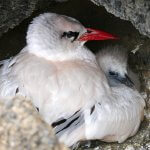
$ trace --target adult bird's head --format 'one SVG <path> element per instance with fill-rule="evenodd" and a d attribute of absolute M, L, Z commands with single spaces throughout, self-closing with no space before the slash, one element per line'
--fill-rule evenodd
<path fill-rule="evenodd" d="M 53 13 L 44 13 L 34 19 L 32 23 L 29 26 L 27 34 L 27 45 L 29 50 L 33 52 L 35 50 L 37 54 L 39 51 L 43 51 L 42 53 L 46 55 L 50 53 L 52 54 L 55 53 L 73 51 L 83 46 L 84 43 L 90 40 L 99 40 L 116 39 L 116 37 L 108 33 L 99 30 L 95 30 L 90 28 L 85 28 L 80 22 L 73 18 L 66 16 Z"/>
<path fill-rule="evenodd" d="M 115 46 L 113 47 L 109 47 L 105 48 L 97 54 L 97 58 L 98 64 L 99 64 L 101 68 L 104 72 L 107 78 L 110 85 L 111 86 L 120 86 L 118 85 L 123 84 L 129 87 L 134 87 L 134 83 L 133 80 L 135 79 L 131 79 L 129 73 L 130 75 L 129 70 L 127 62 L 127 54 L 124 48 L 119 46 Z"/>

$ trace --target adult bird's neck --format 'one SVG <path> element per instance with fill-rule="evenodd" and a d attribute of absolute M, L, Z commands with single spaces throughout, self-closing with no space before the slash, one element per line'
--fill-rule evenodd
<path fill-rule="evenodd" d="M 39 57 L 41 57 L 47 60 L 54 61 L 62 61 L 73 60 L 77 60 L 77 59 L 89 62 L 96 64 L 97 64 L 96 61 L 95 56 L 90 50 L 85 47 L 80 48 L 80 47 L 77 49 L 69 51 L 62 51 L 55 49 L 56 50 L 49 49 L 51 50 L 31 50 L 27 47 L 23 50 L 26 51 Z"/>

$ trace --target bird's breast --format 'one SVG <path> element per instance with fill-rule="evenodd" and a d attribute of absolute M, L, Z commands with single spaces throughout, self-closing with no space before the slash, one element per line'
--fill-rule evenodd
<path fill-rule="evenodd" d="M 107 86 L 107 83 L 103 74 L 103 72 L 101 72 L 97 66 L 94 66 L 86 62 L 78 61 L 68 61 L 66 62 L 56 62 L 55 64 L 57 69 L 57 73 L 56 73 L 59 89 L 64 95 L 65 91 L 67 93 L 70 95 L 78 96 L 78 99 L 80 99 L 84 97 L 85 100 L 90 98 L 94 98 L 98 97 L 99 93 L 103 94 L 104 90 L 106 90 L 105 83 Z"/>
<path fill-rule="evenodd" d="M 107 94 L 108 88 L 107 82 L 105 77 L 103 73 L 99 68 L 99 67 L 93 64 L 83 61 L 79 60 L 65 61 L 48 61 L 44 59 L 31 55 L 27 54 L 27 55 L 20 56 L 16 64 L 13 69 L 13 74 L 17 75 L 16 78 L 21 82 L 23 89 L 27 95 L 27 97 L 31 98 L 34 104 L 38 107 L 45 108 L 46 112 L 49 112 L 48 114 L 54 116 L 56 110 L 59 111 L 58 114 L 63 114 L 63 112 L 68 113 L 72 112 L 73 113 L 82 108 L 94 106 L 92 104 L 96 101 L 102 100 L 102 97 Z M 66 107 L 61 107 L 64 106 Z"/>

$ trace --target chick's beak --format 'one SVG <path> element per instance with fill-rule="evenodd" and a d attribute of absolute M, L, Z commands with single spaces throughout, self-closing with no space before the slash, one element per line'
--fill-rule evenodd
<path fill-rule="evenodd" d="M 80 36 L 79 41 L 83 41 L 98 40 L 106 40 L 111 39 L 116 40 L 114 39 L 119 39 L 119 38 L 106 32 L 102 31 L 89 28 L 86 28 L 87 30 L 88 31 Z"/>
<path fill-rule="evenodd" d="M 126 86 L 130 87 L 134 87 L 134 84 L 127 74 L 125 74 L 125 77 L 123 81 L 122 79 L 122 84 L 123 82 Z"/>

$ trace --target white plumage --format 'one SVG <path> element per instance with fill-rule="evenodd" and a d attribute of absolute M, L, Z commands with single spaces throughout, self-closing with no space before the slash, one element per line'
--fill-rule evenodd
<path fill-rule="evenodd" d="M 134 135 L 137 131 L 139 127 L 141 121 L 143 120 L 144 114 L 145 101 L 144 100 L 138 91 L 140 86 L 139 83 L 138 77 L 132 72 L 127 63 L 127 55 L 124 48 L 117 46 L 113 47 L 108 47 L 100 51 L 97 55 L 97 60 L 99 64 L 99 65 L 105 73 L 112 91 L 112 103 L 111 108 L 109 121 L 112 122 L 112 126 L 109 126 L 107 132 L 112 132 L 116 133 L 119 137 L 116 137 L 118 142 L 122 142 L 127 138 Z M 109 137 L 108 140 L 109 141 L 115 141 L 111 139 L 113 137 Z M 107 124 L 103 126 L 106 128 Z M 106 137 L 105 141 L 107 141 Z M 113 131 L 108 131 L 111 130 Z"/>
<path fill-rule="evenodd" d="M 60 140 L 69 146 L 80 140 L 91 139 L 100 139 L 106 141 L 115 141 L 122 142 L 127 138 L 135 134 L 143 117 L 144 101 L 140 95 L 135 89 L 127 87 L 126 85 L 120 84 L 114 87 L 108 84 L 109 79 L 107 77 L 106 72 L 99 61 L 100 66 L 99 66 L 93 53 L 82 45 L 88 40 L 100 39 L 100 33 L 104 33 L 88 29 L 87 29 L 76 20 L 72 18 L 65 16 L 52 13 L 46 13 L 35 18 L 29 26 L 27 34 L 27 45 L 18 55 L 8 60 L 4 60 L 2 63 L 3 65 L 0 71 L 0 98 L 6 100 L 18 94 L 22 95 L 32 100 L 34 106 L 38 108 L 39 112 L 46 122 L 50 124 L 54 127 L 56 134 Z M 103 39 L 114 39 L 111 36 L 107 38 L 106 33 Z M 101 61 L 101 56 L 97 58 Z"/>

